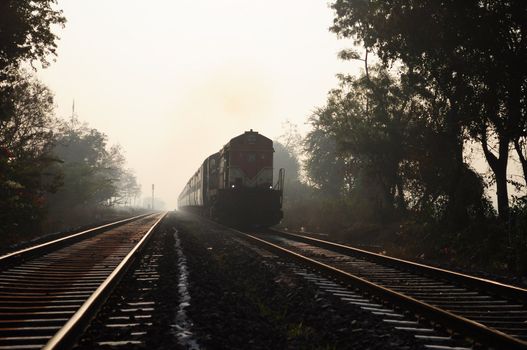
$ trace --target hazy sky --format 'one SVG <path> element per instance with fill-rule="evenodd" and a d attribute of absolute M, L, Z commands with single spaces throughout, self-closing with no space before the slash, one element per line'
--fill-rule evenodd
<path fill-rule="evenodd" d="M 339 40 L 328 30 L 334 17 L 325 0 L 274 0 L 258 1 L 236 0 L 163 0 L 147 1 L 125 0 L 58 0 L 68 21 L 65 28 L 57 31 L 60 37 L 57 60 L 48 68 L 39 72 L 39 77 L 55 92 L 58 116 L 65 117 L 71 115 L 72 99 L 79 118 L 108 135 L 111 143 L 119 143 L 125 151 L 129 167 L 134 169 L 143 188 L 143 195 L 149 195 L 151 183 L 155 183 L 157 195 L 173 208 L 180 190 L 205 157 L 217 151 L 231 138 L 251 128 L 271 138 L 281 135 L 283 122 L 289 120 L 305 130 L 305 122 L 315 107 L 323 105 L 328 90 L 336 86 L 336 73 L 357 71 L 357 65 L 336 59 L 337 52 L 351 45 L 350 41 Z"/>

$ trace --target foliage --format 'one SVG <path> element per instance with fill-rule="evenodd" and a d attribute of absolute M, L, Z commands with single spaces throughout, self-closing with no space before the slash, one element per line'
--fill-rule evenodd
<path fill-rule="evenodd" d="M 53 146 L 53 129 L 56 123 L 53 113 L 53 95 L 43 84 L 24 71 L 12 71 L 12 92 L 11 96 L 14 108 L 11 118 L 0 120 L 0 223 L 0 234 L 33 230 L 37 229 L 44 212 L 44 194 L 57 188 L 59 178 L 58 174 L 46 171 L 55 160 L 51 155 L 51 150 Z"/>
<path fill-rule="evenodd" d="M 124 157 L 119 146 L 108 147 L 105 134 L 72 120 L 68 123 L 59 123 L 54 116 L 53 96 L 49 89 L 20 67 L 24 64 L 40 62 L 44 68 L 49 65 L 49 59 L 56 54 L 56 43 L 58 38 L 53 32 L 55 26 L 64 26 L 65 20 L 60 10 L 55 10 L 56 0 L 4 0 L 0 5 L 0 234 L 9 237 L 39 234 L 44 221 L 52 221 L 78 209 L 93 208 L 100 205 L 129 204 L 138 195 L 140 190 L 135 177 L 131 171 L 124 168 Z M 79 210 L 85 216 L 86 210 Z"/>
<path fill-rule="evenodd" d="M 39 60 L 44 66 L 48 64 L 47 55 L 55 53 L 57 36 L 51 32 L 52 25 L 63 25 L 65 21 L 60 11 L 52 10 L 53 0 L 32 1 L 26 0 L 5 0 L 0 3 L 0 224 L 0 234 L 36 231 L 43 216 L 44 194 L 48 191 L 53 191 L 57 186 L 58 175 L 45 171 L 54 160 L 50 156 L 53 139 L 53 96 L 47 88 L 20 68 L 21 62 Z"/>
<path fill-rule="evenodd" d="M 391 252 L 399 250 L 408 258 L 432 256 L 448 264 L 485 267 L 489 270 L 525 273 L 527 264 L 523 254 L 526 244 L 525 199 L 519 199 L 509 208 L 507 166 L 511 148 L 517 152 L 527 185 L 527 71 L 524 66 L 527 59 L 527 3 L 521 0 L 465 1 L 370 0 L 366 1 L 332 0 L 331 5 L 336 14 L 331 30 L 341 37 L 352 38 L 356 46 L 362 46 L 365 51 L 363 58 L 356 48 L 344 50 L 338 56 L 345 60 L 359 60 L 364 66 L 363 73 L 355 76 L 339 75 L 339 86 L 329 92 L 326 104 L 316 110 L 310 119 L 312 129 L 304 140 L 306 180 L 313 192 L 296 215 L 303 218 L 298 224 L 311 230 L 342 234 L 338 238 L 361 243 L 389 246 Z M 465 162 L 465 146 L 480 144 L 492 172 L 491 183 L 497 186 L 498 216 L 485 193 L 488 182 Z M 376 56 L 382 64 L 371 67 L 367 59 Z M 514 183 L 519 189 L 523 184 Z"/>
<path fill-rule="evenodd" d="M 295 182 L 299 182 L 300 176 L 300 166 L 299 161 L 293 150 L 289 149 L 289 148 L 278 141 L 274 140 L 273 143 L 275 153 L 273 158 L 274 170 L 273 178 L 278 180 L 278 173 L 279 169 L 284 169 L 286 174 L 285 181 L 285 185 L 286 189 L 290 185 L 294 184 Z"/>
<path fill-rule="evenodd" d="M 28 61 L 39 60 L 46 66 L 48 63 L 48 56 L 56 53 L 56 42 L 59 38 L 51 31 L 54 25 L 64 26 L 66 20 L 62 15 L 62 11 L 53 9 L 53 5 L 56 5 L 56 0 L 4 0 L 0 2 L 0 72 L 10 66 L 17 66 L 22 61 Z"/>
<path fill-rule="evenodd" d="M 350 177 L 350 173 L 346 171 L 348 165 L 346 161 L 337 151 L 336 137 L 331 134 L 327 128 L 318 121 L 317 115 L 323 113 L 323 109 L 319 109 L 311 118 L 311 123 L 314 129 L 309 132 L 305 139 L 304 145 L 306 154 L 305 167 L 308 183 L 322 193 L 329 197 L 338 198 L 345 188 L 345 179 Z"/>
<path fill-rule="evenodd" d="M 54 117 L 53 95 L 49 89 L 23 69 L 11 72 L 12 79 L 12 92 L 11 97 L 13 101 L 14 110 L 10 119 L 6 120 L 0 120 L 0 143 L 7 149 L 8 149 L 14 158 L 19 159 L 27 157 L 34 157 L 48 150 L 51 144 L 50 141 L 53 137 L 53 129 L 56 124 Z"/>
<path fill-rule="evenodd" d="M 384 63 L 402 62 L 403 74 L 415 80 L 444 99 L 447 108 L 444 112 L 444 122 L 454 158 L 453 169 L 456 174 L 454 178 L 462 176 L 464 166 L 462 160 L 463 137 L 469 135 L 481 143 L 486 158 L 493 172 L 497 186 L 498 207 L 502 220 L 508 217 L 507 164 L 510 143 L 520 137 L 525 137 L 527 80 L 527 73 L 523 66 L 527 56 L 526 41 L 527 3 L 521 0 L 481 1 L 450 1 L 444 2 L 407 0 L 381 1 L 358 1 L 336 0 L 331 4 L 336 13 L 332 30 L 340 36 L 351 37 L 380 56 Z M 456 186 L 452 183 L 450 197 L 456 193 Z M 491 150 L 496 143 L 497 154 Z"/>
<path fill-rule="evenodd" d="M 66 20 L 62 15 L 62 11 L 53 9 L 56 0 L 41 0 L 37 1 L 27 0 L 5 0 L 0 2 L 0 121 L 10 121 L 17 109 L 14 105 L 18 94 L 16 85 L 19 80 L 19 68 L 21 63 L 39 61 L 45 66 L 49 64 L 48 60 L 50 55 L 56 55 L 56 42 L 58 38 L 52 31 L 52 27 L 56 25 L 64 26 Z"/>
<path fill-rule="evenodd" d="M 113 201 L 126 206 L 137 206 L 137 200 L 141 194 L 141 187 L 139 183 L 138 185 L 137 179 L 132 169 L 124 169 L 117 185 L 118 191 L 118 197 Z M 158 209 L 162 208 L 161 205 Z"/>
<path fill-rule="evenodd" d="M 448 150 L 451 141 L 448 129 L 444 122 L 445 100 L 430 94 L 430 90 L 417 86 L 405 75 L 399 78 L 380 65 L 368 68 L 368 73 L 358 76 L 339 75 L 339 86 L 329 92 L 326 105 L 315 112 L 310 119 L 313 128 L 305 140 L 306 160 L 305 164 L 307 180 L 316 190 L 316 197 L 332 198 L 336 212 L 341 212 L 335 205 L 345 208 L 345 216 L 353 221 L 387 223 L 412 217 L 421 220 L 440 224 L 452 229 L 464 228 L 472 220 L 493 216 L 492 207 L 485 195 L 483 179 L 464 163 L 457 167 L 451 167 L 456 158 Z"/>
<path fill-rule="evenodd" d="M 286 148 L 291 155 L 298 159 L 302 151 L 302 145 L 303 141 L 299 131 L 297 125 L 288 120 L 282 123 L 283 134 L 278 137 L 278 142 Z"/>
<path fill-rule="evenodd" d="M 59 172 L 63 174 L 63 184 L 55 194 L 49 195 L 49 204 L 51 211 L 60 212 L 76 207 L 95 208 L 102 206 L 111 206 L 115 204 L 130 203 L 132 198 L 136 197 L 141 193 L 135 177 L 130 170 L 124 169 L 125 159 L 119 146 L 109 146 L 107 142 L 107 136 L 99 131 L 79 122 L 76 118 L 72 117 L 69 121 L 63 124 L 58 134 L 53 153 L 61 160 L 61 164 L 55 166 Z"/>
<path fill-rule="evenodd" d="M 300 181 L 300 163 L 294 145 L 296 144 L 291 142 L 283 144 L 279 141 L 274 140 L 273 143 L 275 152 L 274 157 L 274 179 L 278 179 L 278 173 L 279 169 L 285 169 L 285 175 L 283 197 L 283 208 L 285 220 L 287 223 L 288 218 L 296 216 L 295 210 L 304 203 L 308 198 L 309 190 L 307 186 Z M 292 138 L 285 138 L 285 142 L 286 142 Z M 295 137 L 293 138 L 300 139 Z"/>
<path fill-rule="evenodd" d="M 401 117 L 408 102 L 400 101 L 400 91 L 387 72 L 379 68 L 373 75 L 367 75 L 357 78 L 350 76 L 340 76 L 340 86 L 330 92 L 326 106 L 318 110 L 311 120 L 316 127 L 314 131 L 308 135 L 307 142 L 308 146 L 318 145 L 319 149 L 311 147 L 312 152 L 307 163 L 310 178 L 317 180 L 321 189 L 332 194 L 339 193 L 355 199 L 362 210 L 365 206 L 371 209 L 362 219 L 371 219 L 373 215 L 386 217 L 396 205 L 396 197 L 399 197 L 399 204 L 404 207 L 400 166 L 407 147 L 403 133 L 406 128 L 403 124 L 408 122 Z M 326 162 L 340 163 L 338 168 Z"/>
<path fill-rule="evenodd" d="M 527 255 L 524 253 L 527 248 L 527 196 L 522 196 L 524 197 L 515 198 L 511 209 L 511 219 L 509 225 L 509 245 L 511 249 L 510 256 L 511 260 L 512 260 L 510 264 L 519 272 L 524 275 L 527 274 Z"/>

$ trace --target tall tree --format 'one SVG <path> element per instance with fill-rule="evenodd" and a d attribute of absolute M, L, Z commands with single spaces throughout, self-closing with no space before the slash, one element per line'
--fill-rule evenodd
<path fill-rule="evenodd" d="M 18 71 L 11 74 L 13 81 L 12 90 L 13 113 L 10 119 L 0 121 L 0 233 L 11 232 L 11 233 L 39 229 L 38 225 L 43 214 L 44 198 L 45 193 L 54 190 L 59 184 L 59 173 L 47 171 L 54 160 L 50 153 L 53 146 L 55 121 L 52 94 L 45 86 L 26 72 Z"/>
<path fill-rule="evenodd" d="M 5 0 L 0 2 L 0 224 L 0 231 L 13 233 L 27 231 L 37 231 L 42 212 L 44 194 L 57 186 L 57 175 L 45 172 L 52 161 L 48 153 L 52 146 L 53 98 L 49 90 L 20 68 L 21 63 L 40 61 L 44 67 L 49 63 L 49 56 L 55 54 L 57 36 L 52 31 L 53 25 L 63 25 L 65 20 L 60 11 L 52 9 L 56 0 Z"/>
<path fill-rule="evenodd" d="M 395 207 L 405 210 L 404 182 L 401 176 L 401 164 L 407 149 L 407 140 L 404 134 L 407 129 L 408 114 L 413 108 L 411 97 L 404 94 L 400 87 L 385 70 L 375 67 L 366 74 L 358 78 L 350 76 L 340 76 L 340 86 L 329 93 L 327 104 L 317 115 L 317 123 L 327 129 L 335 138 L 337 151 L 345 165 L 344 190 L 371 206 L 372 212 L 376 212 L 383 216 L 392 212 Z"/>
<path fill-rule="evenodd" d="M 523 129 L 525 130 L 519 135 L 515 136 L 513 141 L 514 143 L 514 147 L 518 156 L 523 172 L 524 184 L 527 188 L 527 129 Z"/>
<path fill-rule="evenodd" d="M 320 188 L 332 188 L 328 185 L 338 186 L 338 192 L 352 199 L 351 204 L 357 203 L 365 217 L 378 220 L 390 218 L 395 214 L 404 216 L 408 208 L 422 213 L 426 216 L 459 227 L 465 225 L 474 213 L 481 214 L 483 210 L 484 195 L 481 179 L 466 165 L 457 177 L 456 201 L 450 200 L 451 188 L 447 184 L 452 182 L 453 173 L 449 169 L 451 162 L 450 154 L 443 154 L 443 146 L 450 141 L 448 131 L 440 120 L 434 117 L 444 106 L 444 100 L 428 96 L 405 77 L 397 79 L 381 66 L 369 67 L 369 72 L 358 77 L 350 76 L 340 76 L 340 85 L 329 93 L 327 103 L 310 118 L 315 129 L 306 137 L 309 145 L 307 161 L 309 178 L 316 181 Z M 327 149 L 319 146 L 333 140 L 333 150 L 330 154 Z M 336 167 L 335 158 L 342 167 Z M 328 173 L 336 176 L 329 178 Z M 341 172 L 334 171 L 342 168 Z"/>
<path fill-rule="evenodd" d="M 368 49 L 374 51 L 386 63 L 400 60 L 405 64 L 405 74 L 419 77 L 437 89 L 449 104 L 445 122 L 449 132 L 451 149 L 444 149 L 452 154 L 452 166 L 460 176 L 463 171 L 463 145 L 465 128 L 470 128 L 471 134 L 481 142 L 487 160 L 496 178 L 499 215 L 504 219 L 508 218 L 507 167 L 509 145 L 525 115 L 521 107 L 525 94 L 526 69 L 524 63 L 527 59 L 526 41 L 527 3 L 521 0 L 470 0 L 466 1 L 400 0 L 383 1 L 379 0 L 361 1 L 337 0 L 331 4 L 336 13 L 332 30 L 341 36 L 354 38 Z M 496 139 L 498 151 L 494 154 L 489 143 L 492 138 Z M 452 189 L 457 188 L 453 182 Z"/>

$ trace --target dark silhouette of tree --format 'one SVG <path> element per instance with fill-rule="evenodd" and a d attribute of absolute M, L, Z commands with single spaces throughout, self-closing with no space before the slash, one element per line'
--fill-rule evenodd
<path fill-rule="evenodd" d="M 53 128 L 57 125 L 53 113 L 53 96 L 47 88 L 26 72 L 18 71 L 12 74 L 12 99 L 14 108 L 12 116 L 7 120 L 0 120 L 0 223 L 0 233 L 12 233 L 33 230 L 39 230 L 39 224 L 44 214 L 43 209 L 45 204 L 44 197 L 47 192 L 55 190 L 58 186 L 59 174 L 48 171 L 50 165 L 55 161 L 51 154 L 54 138 Z"/>
<path fill-rule="evenodd" d="M 52 7 L 56 4 L 56 0 L 4 0 L 0 2 L 0 72 L 10 66 L 17 66 L 22 61 L 31 61 L 39 60 L 45 67 L 48 63 L 49 55 L 55 55 L 56 51 L 56 42 L 59 38 L 52 32 L 52 27 L 56 25 L 63 26 L 66 21 L 60 10 L 56 10 Z"/>
<path fill-rule="evenodd" d="M 53 5 L 57 4 L 55 0 L 41 0 L 37 1 L 27 0 L 2 0 L 0 4 L 0 120 L 7 120 L 12 117 L 15 109 L 14 102 L 17 94 L 12 85 L 18 81 L 18 68 L 22 62 L 32 62 L 39 61 L 45 68 L 49 63 L 49 58 L 56 54 L 56 42 L 58 38 L 52 31 L 53 26 L 64 26 L 66 20 L 62 15 L 62 11 L 53 9 Z"/>
<path fill-rule="evenodd" d="M 451 189 L 447 184 L 453 175 L 449 168 L 452 159 L 443 153 L 442 147 L 450 142 L 445 126 L 435 116 L 438 109 L 443 108 L 444 101 L 429 100 L 406 79 L 398 80 L 380 66 L 369 67 L 369 73 L 358 77 L 339 75 L 340 85 L 329 93 L 326 105 L 318 110 L 310 119 L 314 129 L 306 138 L 307 163 L 307 176 L 322 192 L 350 198 L 352 206 L 363 213 L 362 219 L 378 221 L 404 217 L 408 209 L 422 213 L 441 222 L 449 222 L 458 227 L 467 224 L 474 214 L 483 215 L 485 211 L 484 186 L 481 178 L 465 164 L 461 175 L 456 178 L 459 183 L 455 195 L 460 198 L 455 202 L 450 200 Z"/>
<path fill-rule="evenodd" d="M 520 135 L 516 136 L 513 141 L 514 147 L 516 151 L 522 167 L 524 182 L 524 186 L 527 186 L 527 125 L 523 130 Z"/>
<path fill-rule="evenodd" d="M 34 63 L 39 60 L 46 67 L 50 56 L 55 54 L 57 36 L 51 32 L 54 25 L 63 25 L 65 20 L 61 12 L 51 8 L 57 2 L 53 0 L 32 1 L 28 0 L 6 0 L 0 2 L 0 223 L 0 233 L 9 233 L 13 234 L 31 231 L 39 231 L 39 225 L 43 215 L 44 199 L 45 192 L 56 189 L 58 174 L 45 171 L 54 160 L 49 155 L 53 140 L 53 96 L 47 88 L 19 67 L 22 62 Z"/>
<path fill-rule="evenodd" d="M 524 63 L 527 59 L 526 41 L 527 3 L 521 0 L 507 1 L 453 1 L 440 2 L 429 0 L 358 1 L 336 0 L 331 4 L 336 13 L 332 30 L 342 37 L 351 37 L 379 56 L 384 63 L 399 61 L 404 62 L 403 73 L 422 84 L 445 100 L 447 108 L 444 112 L 444 124 L 450 140 L 443 152 L 450 155 L 452 168 L 455 176 L 451 177 L 450 197 L 454 199 L 457 187 L 455 180 L 463 176 L 463 143 L 467 133 L 480 142 L 496 180 L 499 215 L 503 219 L 508 218 L 507 167 L 510 143 L 523 131 L 525 117 L 526 71 Z"/>

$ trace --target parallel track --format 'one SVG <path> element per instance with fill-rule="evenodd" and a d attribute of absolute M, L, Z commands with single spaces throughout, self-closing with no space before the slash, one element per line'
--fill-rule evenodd
<path fill-rule="evenodd" d="M 103 347 L 110 347 L 114 349 L 127 349 L 131 347 L 144 348 L 154 348 L 149 342 L 158 340 L 150 336 L 159 326 L 159 321 L 155 317 L 157 309 L 164 307 L 163 301 L 157 299 L 158 289 L 161 284 L 159 262 L 164 254 L 166 240 L 159 230 L 150 240 L 148 246 L 144 248 L 141 256 L 130 269 L 105 303 L 104 307 L 100 310 L 80 339 L 74 349 L 97 349 Z"/>
<path fill-rule="evenodd" d="M 249 234 L 238 232 L 246 239 L 278 254 L 289 257 L 346 283 L 360 288 L 393 305 L 402 307 L 443 326 L 487 346 L 499 349 L 527 349 L 527 290 L 504 284 L 388 257 L 342 245 L 305 236 L 275 231 L 262 234 Z"/>
<path fill-rule="evenodd" d="M 82 232 L 51 242 L 0 257 L 0 349 L 58 349 L 71 347 L 87 325 L 136 256 L 165 214 L 154 214 L 136 217 Z"/>

